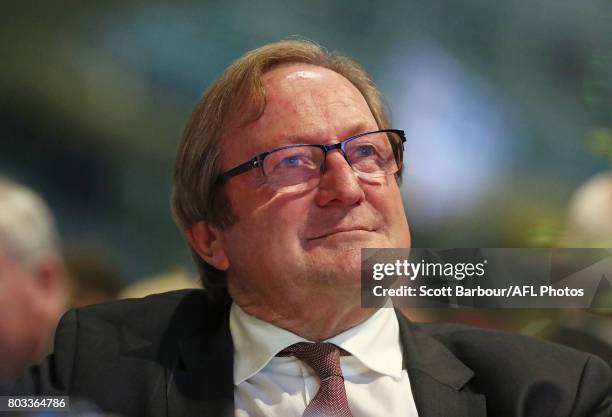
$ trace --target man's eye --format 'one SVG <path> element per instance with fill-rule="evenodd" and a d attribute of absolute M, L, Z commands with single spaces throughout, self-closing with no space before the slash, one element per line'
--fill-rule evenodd
<path fill-rule="evenodd" d="M 313 155 L 312 149 L 301 149 L 287 149 L 272 153 L 269 157 L 264 160 L 264 173 L 266 176 L 275 175 L 279 175 L 283 176 L 290 175 L 300 175 L 313 172 L 319 169 L 320 165 L 314 158 L 318 155 Z"/>
<path fill-rule="evenodd" d="M 374 156 L 378 153 L 377 152 L 375 147 L 371 145 L 360 145 L 354 150 L 353 155 L 355 157 L 361 157 L 359 158 L 366 157 Z"/>
<path fill-rule="evenodd" d="M 304 164 L 304 157 L 295 155 L 296 156 L 291 156 L 283 158 L 279 163 L 280 168 L 281 167 L 287 167 L 287 168 L 300 166 L 300 165 Z"/>

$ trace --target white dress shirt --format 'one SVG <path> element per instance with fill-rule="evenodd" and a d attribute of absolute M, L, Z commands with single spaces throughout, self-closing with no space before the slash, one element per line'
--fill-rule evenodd
<path fill-rule="evenodd" d="M 234 346 L 234 396 L 236 417 L 300 417 L 318 390 L 319 381 L 312 369 L 294 357 L 280 357 L 274 356 L 285 348 L 297 342 L 308 341 L 295 334 L 249 315 L 234 303 L 230 313 L 230 329 Z M 326 341 L 334 344 L 349 352 L 352 356 L 340 356 L 340 363 L 344 377 L 348 403 L 354 417 L 394 416 L 417 417 L 417 412 L 407 372 L 402 367 L 402 349 L 397 318 L 392 308 L 381 308 L 364 322 Z"/>

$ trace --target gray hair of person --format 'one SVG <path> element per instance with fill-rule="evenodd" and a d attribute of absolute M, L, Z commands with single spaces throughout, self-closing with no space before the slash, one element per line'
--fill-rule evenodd
<path fill-rule="evenodd" d="M 42 197 L 32 190 L 7 177 L 0 176 L 0 244 L 8 254 L 27 267 L 33 267 L 42 257 L 47 256 L 59 257 L 59 240 L 55 220 L 50 210 Z"/>
<path fill-rule="evenodd" d="M 231 124 L 244 125 L 260 118 L 266 107 L 266 94 L 262 80 L 262 75 L 277 66 L 286 63 L 306 63 L 329 69 L 343 76 L 357 88 L 365 99 L 380 129 L 389 128 L 389 123 L 380 94 L 367 72 L 351 58 L 334 53 L 330 53 L 314 42 L 301 39 L 290 39 L 266 45 L 248 52 L 232 63 L 224 72 L 205 92 L 198 102 L 186 124 L 177 153 L 171 201 L 173 216 L 179 226 L 184 232 L 200 221 L 205 221 L 211 225 L 221 228 L 230 227 L 236 219 L 220 182 L 221 168 L 220 160 L 222 139 L 225 128 Z M 208 264 L 191 248 L 203 284 L 213 299 L 219 296 L 228 299 L 225 274 Z M 399 171 L 397 178 L 402 177 Z"/>
<path fill-rule="evenodd" d="M 567 214 L 566 243 L 571 246 L 612 248 L 612 171 L 604 171 L 590 178 L 575 191 L 570 201 Z"/>

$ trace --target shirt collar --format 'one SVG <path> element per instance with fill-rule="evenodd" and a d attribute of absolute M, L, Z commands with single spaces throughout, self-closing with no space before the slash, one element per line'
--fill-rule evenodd
<path fill-rule="evenodd" d="M 348 352 L 369 368 L 374 371 L 397 378 L 402 377 L 402 351 L 399 335 L 399 327 L 394 309 L 385 307 L 380 309 L 365 321 L 325 341 L 335 344 Z M 230 330 L 234 346 L 234 382 L 236 386 L 256 374 L 267 365 L 270 360 L 285 348 L 295 343 L 309 341 L 291 332 L 254 317 L 244 312 L 237 304 L 233 303 L 230 312 Z"/>
<path fill-rule="evenodd" d="M 380 309 L 365 321 L 331 338 L 329 342 L 341 347 L 359 360 L 367 367 L 376 372 L 397 378 L 401 378 L 402 374 L 403 355 L 399 332 L 399 326 L 396 314 L 393 307 L 389 304 Z"/>

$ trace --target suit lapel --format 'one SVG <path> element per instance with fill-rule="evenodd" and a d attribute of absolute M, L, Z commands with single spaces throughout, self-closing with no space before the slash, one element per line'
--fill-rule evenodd
<path fill-rule="evenodd" d="M 484 396 L 472 391 L 468 383 L 474 375 L 473 371 L 464 364 L 443 345 L 432 337 L 417 329 L 401 312 L 397 311 L 401 337 L 404 353 L 404 367 L 408 373 L 413 394 L 419 417 L 486 417 L 486 402 Z"/>
<path fill-rule="evenodd" d="M 172 368 L 166 370 L 167 384 L 168 416 L 172 417 L 185 416 L 215 417 L 234 416 L 233 355 L 233 346 L 229 329 L 229 312 L 225 310 L 217 320 L 209 317 L 207 321 L 211 326 L 201 326 L 196 331 L 180 340 L 179 345 L 179 354 Z"/>

